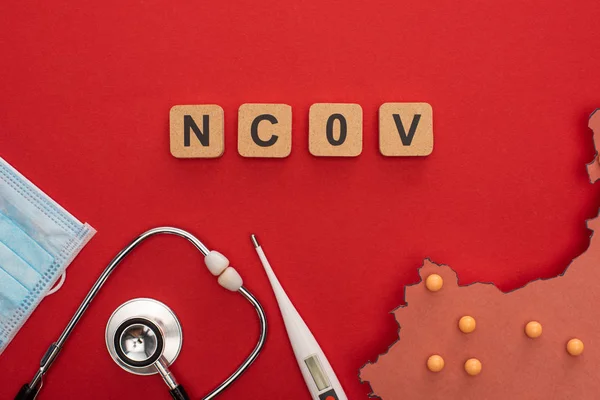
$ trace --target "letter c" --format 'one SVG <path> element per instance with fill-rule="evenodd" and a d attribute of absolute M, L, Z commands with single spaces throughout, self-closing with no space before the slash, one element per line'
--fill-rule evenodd
<path fill-rule="evenodd" d="M 270 114 L 261 114 L 255 118 L 252 122 L 251 127 L 251 138 L 258 146 L 263 147 L 269 147 L 275 144 L 278 139 L 278 135 L 273 135 L 266 141 L 261 139 L 258 135 L 258 126 L 260 122 L 264 120 L 268 121 L 272 124 L 277 124 L 278 122 L 277 118 Z"/>

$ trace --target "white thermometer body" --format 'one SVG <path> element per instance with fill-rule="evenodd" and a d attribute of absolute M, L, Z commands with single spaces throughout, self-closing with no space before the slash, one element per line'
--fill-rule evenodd
<path fill-rule="evenodd" d="M 276 297 L 292 347 L 300 369 L 313 400 L 347 400 L 347 397 L 329 362 L 314 337 L 286 294 L 273 271 L 262 248 L 254 235 L 251 236 L 254 246 L 267 275 Z"/>

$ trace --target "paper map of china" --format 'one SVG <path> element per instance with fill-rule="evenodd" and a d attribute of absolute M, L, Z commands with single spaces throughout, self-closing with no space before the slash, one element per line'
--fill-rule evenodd
<path fill-rule="evenodd" d="M 492 284 L 480 283 L 458 287 L 456 274 L 449 266 L 438 265 L 427 259 L 420 269 L 421 282 L 406 288 L 405 294 L 406 306 L 396 309 L 394 313 L 399 326 L 399 340 L 374 362 L 366 364 L 360 371 L 360 379 L 369 383 L 372 389 L 371 397 L 379 397 L 384 400 L 440 399 L 483 400 L 567 400 L 600 400 L 600 235 L 595 234 L 600 230 L 600 217 L 587 220 L 587 226 L 592 232 L 588 249 L 569 264 L 562 275 L 551 279 L 534 281 L 515 291 L 503 293 Z M 600 146 L 600 110 L 590 116 L 589 125 L 593 132 L 596 149 Z M 465 315 L 472 316 L 476 322 L 476 331 L 466 334 L 458 329 L 458 320 Z M 443 288 L 436 292 L 427 290 L 424 281 L 431 274 L 439 274 L 443 279 Z M 444 360 L 444 368 L 439 372 L 432 372 L 426 367 L 427 359 L 434 354 L 439 354 Z M 541 336 L 532 340 L 525 333 L 525 325 L 530 321 L 538 321 L 543 329 Z M 465 361 L 472 358 L 480 359 L 482 371 L 474 377 L 467 374 L 464 367 Z M 584 343 L 584 352 L 578 356 L 569 355 L 566 343 L 574 337 Z M 586 167 L 592 184 L 600 178 L 600 163 L 597 156 Z"/>

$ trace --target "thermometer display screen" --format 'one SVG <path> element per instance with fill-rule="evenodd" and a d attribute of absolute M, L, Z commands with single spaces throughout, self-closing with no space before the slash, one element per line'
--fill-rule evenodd
<path fill-rule="evenodd" d="M 321 364 L 317 355 L 312 355 L 304 360 L 305 363 L 319 391 L 321 391 L 331 386 L 328 378 L 324 372 L 322 368 Z"/>

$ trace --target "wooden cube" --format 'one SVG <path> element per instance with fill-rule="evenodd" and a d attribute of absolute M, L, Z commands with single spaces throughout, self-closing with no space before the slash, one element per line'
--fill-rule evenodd
<path fill-rule="evenodd" d="M 238 153 L 244 157 L 285 158 L 291 153 L 292 139 L 292 111 L 291 106 L 284 104 L 244 104 L 240 106 L 238 116 Z"/>
<path fill-rule="evenodd" d="M 433 132 L 432 109 L 431 105 L 424 103 L 384 103 L 379 110 L 379 145 L 381 154 L 385 156 L 426 156 L 432 153 L 433 147 Z"/>
<path fill-rule="evenodd" d="M 179 158 L 216 158 L 221 156 L 224 152 L 224 113 L 222 108 L 217 105 L 176 105 L 171 108 L 170 113 L 170 151 L 173 156 Z"/>
<path fill-rule="evenodd" d="M 327 103 L 318 103 L 311 105 L 309 113 L 309 150 L 312 155 L 317 156 L 352 157 L 360 155 L 362 151 L 363 135 L 363 119 L 361 106 L 357 104 Z"/>

